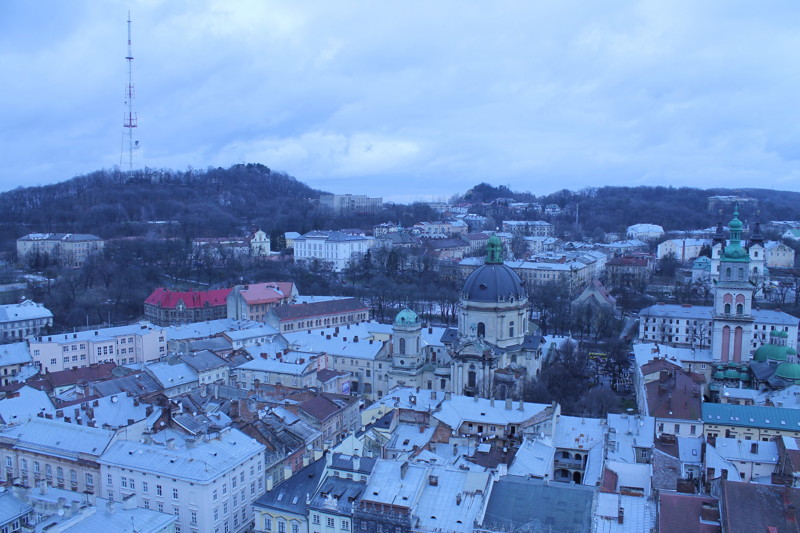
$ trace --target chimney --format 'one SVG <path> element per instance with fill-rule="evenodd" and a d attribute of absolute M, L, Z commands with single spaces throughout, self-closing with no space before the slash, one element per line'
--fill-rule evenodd
<path fill-rule="evenodd" d="M 273 485 L 274 483 L 272 475 L 268 475 L 267 477 L 266 484 L 266 491 L 269 492 L 273 489 Z"/>
<path fill-rule="evenodd" d="M 137 498 L 135 494 L 130 494 L 122 499 L 122 509 L 127 510 L 132 510 L 137 508 Z"/>
<path fill-rule="evenodd" d="M 359 342 L 359 338 L 358 336 L 354 336 L 353 338 L 353 342 L 355 343 Z"/>
<path fill-rule="evenodd" d="M 284 481 L 289 479 L 292 475 L 292 469 L 290 465 L 285 465 L 284 468 Z"/>
<path fill-rule="evenodd" d="M 618 510 L 618 524 L 623 524 L 624 522 L 624 511 L 623 507 L 619 507 Z"/>
<path fill-rule="evenodd" d="M 524 403 L 522 399 L 520 399 L 519 404 L 518 410 L 520 411 L 524 411 Z"/>
<path fill-rule="evenodd" d="M 720 518 L 720 512 L 718 503 L 712 503 L 703 503 L 701 511 L 701 520 L 711 522 L 719 522 Z"/>
<path fill-rule="evenodd" d="M 494 397 L 491 397 L 490 400 L 490 407 L 494 408 L 495 402 Z"/>
<path fill-rule="evenodd" d="M 353 469 L 357 472 L 360 468 L 360 456 L 356 455 L 352 458 L 353 465 Z"/>
<path fill-rule="evenodd" d="M 456 505 L 460 505 L 460 504 L 462 500 L 462 496 L 460 492 L 456 495 Z"/>
<path fill-rule="evenodd" d="M 408 461 L 405 461 L 401 464 L 400 469 L 400 473 L 401 479 L 405 479 L 409 466 L 409 465 Z"/>
<path fill-rule="evenodd" d="M 445 394 L 444 400 L 446 401 L 450 401 L 452 397 L 452 393 L 450 391 L 446 391 Z"/>
<path fill-rule="evenodd" d="M 169 438 L 168 440 L 167 438 L 166 445 L 167 449 L 172 450 L 176 449 L 175 448 L 175 439 L 173 438 Z"/>
<path fill-rule="evenodd" d="M 185 445 L 186 449 L 193 449 L 196 445 L 196 440 L 190 437 L 185 439 Z"/>
<path fill-rule="evenodd" d="M 302 463 L 304 468 L 305 467 L 309 466 L 310 462 L 310 459 L 308 455 L 306 454 L 304 454 L 302 458 Z"/>
<path fill-rule="evenodd" d="M 505 409 L 508 410 L 512 410 L 513 406 L 512 398 L 508 397 L 505 402 Z"/>
<path fill-rule="evenodd" d="M 106 502 L 106 510 L 107 514 L 114 514 L 115 510 L 115 506 L 113 500 Z"/>
<path fill-rule="evenodd" d="M 431 400 L 435 400 L 437 399 L 437 395 L 436 391 L 432 390 L 430 392 L 430 396 Z"/>

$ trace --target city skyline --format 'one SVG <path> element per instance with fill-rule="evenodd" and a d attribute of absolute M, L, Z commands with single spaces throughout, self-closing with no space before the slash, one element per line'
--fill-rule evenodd
<path fill-rule="evenodd" d="M 483 181 L 537 194 L 602 185 L 659 185 L 800 190 L 797 137 L 798 75 L 787 69 L 799 39 L 791 23 L 800 7 L 785 1 L 755 12 L 748 4 L 628 2 L 613 5 L 504 3 L 481 7 L 453 3 L 305 4 L 209 1 L 192 5 L 157 1 L 6 4 L 0 8 L 0 62 L 6 74 L 6 97 L 0 105 L 0 138 L 6 157 L 0 190 L 52 183 L 120 163 L 123 128 L 127 11 L 133 22 L 133 78 L 139 122 L 135 138 L 141 142 L 140 165 L 179 169 L 259 162 L 324 191 L 373 195 L 396 201 L 445 198 Z"/>

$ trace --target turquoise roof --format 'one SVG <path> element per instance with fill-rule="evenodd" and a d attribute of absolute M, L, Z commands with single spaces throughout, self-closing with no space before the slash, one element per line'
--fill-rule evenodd
<path fill-rule="evenodd" d="M 778 377 L 796 382 L 796 381 L 800 380 L 800 365 L 793 363 L 782 363 L 776 368 L 775 375 Z"/>
<path fill-rule="evenodd" d="M 398 326 L 404 326 L 417 325 L 419 322 L 419 318 L 417 314 L 412 310 L 408 308 L 405 308 L 396 315 L 395 319 L 394 324 Z"/>
<path fill-rule="evenodd" d="M 791 348 L 786 346 L 782 346 L 774 344 L 765 344 L 758 348 L 754 353 L 752 357 L 753 360 L 761 362 L 768 361 L 786 361 L 788 355 L 795 355 L 790 353 Z"/>
<path fill-rule="evenodd" d="M 800 431 L 800 410 L 775 407 L 747 406 L 730 404 L 702 403 L 702 418 L 704 423 L 731 426 L 746 426 L 755 428 L 794 431 Z"/>
<path fill-rule="evenodd" d="M 503 247 L 501 239 L 496 235 L 491 235 L 487 241 L 487 257 L 485 262 L 488 264 L 503 264 L 502 255 L 502 251 Z"/>

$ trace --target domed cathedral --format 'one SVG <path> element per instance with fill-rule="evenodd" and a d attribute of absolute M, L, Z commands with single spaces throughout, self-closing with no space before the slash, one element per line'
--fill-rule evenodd
<path fill-rule="evenodd" d="M 519 396 L 526 375 L 536 375 L 540 367 L 539 339 L 528 335 L 528 299 L 525 284 L 514 271 L 502 262 L 502 241 L 494 234 L 488 239 L 486 263 L 471 273 L 465 282 L 460 298 L 457 335 L 448 348 L 452 359 L 451 372 L 452 391 L 457 394 L 504 399 Z"/>
<path fill-rule="evenodd" d="M 730 240 L 719 256 L 719 275 L 715 282 L 714 295 L 712 345 L 715 359 L 724 362 L 742 362 L 743 354 L 748 355 L 747 345 L 753 334 L 752 298 L 755 286 L 751 279 L 751 257 L 741 243 L 742 223 L 738 218 L 738 205 L 729 224 Z"/>

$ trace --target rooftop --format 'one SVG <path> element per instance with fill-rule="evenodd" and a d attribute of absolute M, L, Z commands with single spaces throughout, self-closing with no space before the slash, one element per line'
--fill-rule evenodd
<path fill-rule="evenodd" d="M 24 423 L 8 427 L 0 433 L 0 439 L 14 441 L 16 447 L 45 452 L 51 455 L 63 456 L 74 459 L 80 454 L 100 456 L 109 444 L 114 436 L 114 431 L 69 423 L 57 420 L 36 417 Z"/>
<path fill-rule="evenodd" d="M 231 291 L 231 288 L 206 291 L 197 291 L 177 292 L 162 288 L 156 288 L 145 301 L 145 305 L 151 305 L 161 308 L 172 309 L 177 307 L 178 303 L 182 301 L 186 308 L 190 309 L 210 307 L 227 306 L 226 298 Z"/>
<path fill-rule="evenodd" d="M 99 461 L 100 463 L 165 476 L 170 476 L 198 483 L 206 484 L 223 475 L 246 460 L 263 452 L 264 446 L 236 429 L 227 429 L 215 434 L 209 438 L 198 439 L 195 445 L 170 448 L 156 443 L 146 444 L 142 442 L 118 440 L 111 444 Z"/>
<path fill-rule="evenodd" d="M 730 404 L 704 403 L 702 407 L 702 419 L 704 423 L 721 425 L 742 426 L 763 429 L 775 429 L 795 431 L 800 431 L 800 410 L 776 407 L 752 406 L 747 406 Z"/>

